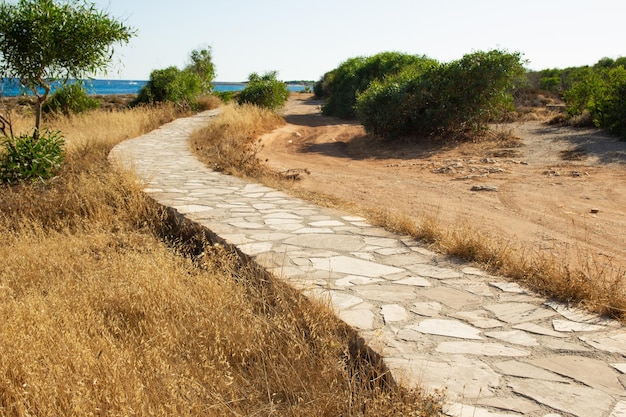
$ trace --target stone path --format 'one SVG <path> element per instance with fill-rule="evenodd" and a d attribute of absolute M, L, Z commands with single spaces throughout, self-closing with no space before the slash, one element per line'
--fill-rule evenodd
<path fill-rule="evenodd" d="M 340 318 L 358 330 L 370 346 L 384 357 L 396 380 L 408 386 L 419 384 L 430 389 L 446 389 L 449 401 L 446 409 L 449 416 L 550 416 L 613 417 L 626 416 L 626 331 L 620 324 L 558 303 L 547 301 L 506 280 L 431 252 L 409 238 L 395 235 L 370 225 L 362 218 L 316 206 L 261 185 L 213 172 L 197 161 L 188 149 L 186 139 L 192 131 L 207 124 L 217 112 L 213 111 L 178 120 L 142 137 L 126 141 L 115 147 L 110 157 L 118 166 L 134 170 L 145 183 L 145 191 L 160 203 L 174 208 L 188 218 L 204 226 L 310 296 L 328 300 Z"/>

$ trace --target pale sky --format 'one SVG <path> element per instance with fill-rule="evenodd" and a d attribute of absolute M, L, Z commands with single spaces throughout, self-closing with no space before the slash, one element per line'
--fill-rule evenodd
<path fill-rule="evenodd" d="M 138 35 L 126 46 L 118 49 L 115 58 L 122 62 L 105 78 L 147 80 L 152 70 L 171 66 L 184 67 L 192 50 L 210 45 L 217 73 L 216 81 L 245 81 L 250 73 L 277 70 L 281 80 L 316 80 L 348 58 L 371 55 L 386 51 L 395 51 L 429 56 L 443 62 L 459 59 L 466 53 L 497 48 L 522 53 L 530 69 L 560 68 L 593 64 L 603 57 L 615 58 L 626 55 L 626 26 L 623 22 L 626 11 L 626 2 L 622 0 L 323 0 L 308 1 L 292 0 L 95 0 L 96 6 L 138 30 Z"/>

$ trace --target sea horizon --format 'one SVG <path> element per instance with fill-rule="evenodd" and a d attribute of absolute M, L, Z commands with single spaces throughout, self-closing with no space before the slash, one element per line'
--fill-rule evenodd
<path fill-rule="evenodd" d="M 94 80 L 84 80 L 85 87 L 89 95 L 119 95 L 138 94 L 141 89 L 149 80 L 117 80 L 95 79 Z M 213 91 L 218 92 L 240 91 L 244 89 L 247 83 L 246 81 L 213 81 Z M 25 95 L 32 95 L 23 90 L 15 81 L 12 82 L 5 80 L 1 87 L 0 96 L 9 97 L 13 97 Z M 305 91 L 306 85 L 300 82 L 286 81 L 289 90 L 293 92 Z M 54 83 L 52 87 L 53 92 L 60 87 L 61 83 Z"/>

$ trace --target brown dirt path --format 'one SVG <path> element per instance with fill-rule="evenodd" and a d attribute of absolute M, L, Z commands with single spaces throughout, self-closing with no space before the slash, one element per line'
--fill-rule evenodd
<path fill-rule="evenodd" d="M 414 218 L 433 217 L 446 229 L 466 224 L 506 244 L 535 251 L 549 251 L 570 256 L 570 262 L 592 262 L 598 265 L 609 264 L 620 272 L 626 270 L 626 144 L 603 134 L 599 130 L 549 126 L 537 121 L 511 123 L 497 128 L 511 131 L 519 140 L 497 140 L 444 147 L 437 145 L 380 145 L 367 138 L 360 124 L 321 116 L 319 109 L 321 103 L 308 96 L 294 96 L 283 111 L 288 124 L 263 137 L 260 155 L 275 170 L 306 169 L 310 172 L 295 187 L 337 197 L 345 201 L 371 208 L 385 208 Z M 471 191 L 477 186 L 497 187 L 497 191 Z"/>

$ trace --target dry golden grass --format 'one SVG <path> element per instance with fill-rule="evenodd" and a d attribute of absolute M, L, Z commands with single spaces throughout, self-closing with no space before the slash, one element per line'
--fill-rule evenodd
<path fill-rule="evenodd" d="M 0 188 L 0 334 L 0 416 L 124 416 L 128 415 L 187 416 L 339 416 L 439 416 L 441 399 L 399 389 L 383 374 L 376 357 L 361 347 L 353 332 L 337 320 L 325 305 L 315 304 L 226 249 L 203 242 L 201 254 L 184 248 L 183 234 L 167 222 L 167 213 L 149 200 L 132 177 L 112 171 L 105 158 L 111 146 L 124 138 L 144 133 L 172 116 L 167 110 L 144 109 L 55 120 L 52 128 L 61 128 L 68 140 L 68 160 L 62 172 L 49 183 Z M 180 241 L 180 247 L 165 244 L 163 238 Z M 202 235 L 185 230 L 201 243 Z"/>
<path fill-rule="evenodd" d="M 440 252 L 485 267 L 490 271 L 510 278 L 541 294 L 568 302 L 582 305 L 592 311 L 626 321 L 626 271 L 615 269 L 583 250 L 575 248 L 583 266 L 574 270 L 565 260 L 571 259 L 570 253 L 540 252 L 530 248 L 520 247 L 511 242 L 497 240 L 480 232 L 473 224 L 458 224 L 452 229 L 445 229 L 437 219 L 427 215 L 417 219 L 409 218 L 403 214 L 384 210 L 372 210 L 352 204 L 330 196 L 296 190 L 292 187 L 293 181 L 283 180 L 281 176 L 271 172 L 256 156 L 257 147 L 255 138 L 271 129 L 271 123 L 259 131 L 249 128 L 250 121 L 244 122 L 246 134 L 237 136 L 237 124 L 246 119 L 247 108 L 232 108 L 224 122 L 229 128 L 229 152 L 205 152 L 220 141 L 220 128 L 198 132 L 195 147 L 203 161 L 210 166 L 229 166 L 228 173 L 256 178 L 272 187 L 281 189 L 318 204 L 352 211 L 369 219 L 372 223 L 398 233 L 408 235 L 425 243 Z M 494 130 L 494 139 L 515 142 L 509 132 Z M 236 151 L 244 148 L 245 169 L 238 168 L 243 162 Z M 256 114 L 250 120 L 255 120 L 260 116 Z"/>

